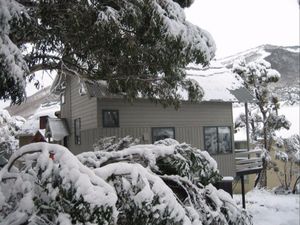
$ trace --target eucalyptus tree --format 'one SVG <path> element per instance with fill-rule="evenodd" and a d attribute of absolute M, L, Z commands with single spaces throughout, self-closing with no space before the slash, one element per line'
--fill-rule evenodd
<path fill-rule="evenodd" d="M 178 105 L 181 98 L 178 90 L 184 88 L 191 92 L 192 100 L 198 100 L 201 95 L 200 88 L 191 81 L 185 79 L 185 67 L 190 63 L 207 65 L 214 56 L 215 44 L 210 34 L 187 21 L 183 10 L 194 2 L 190 0 L 112 0 L 108 1 L 84 0 L 0 0 L 0 99 L 11 99 L 13 103 L 20 103 L 24 98 L 25 77 L 31 78 L 35 72 L 43 70 L 55 71 L 94 81 L 101 80 L 106 81 L 110 92 L 124 95 L 127 99 L 132 100 L 139 96 L 144 96 L 152 100 L 156 100 L 166 105 Z"/>

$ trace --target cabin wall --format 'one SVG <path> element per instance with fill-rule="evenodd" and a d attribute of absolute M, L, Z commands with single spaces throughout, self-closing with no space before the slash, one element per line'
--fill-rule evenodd
<path fill-rule="evenodd" d="M 72 94 L 72 121 L 77 118 L 81 118 L 82 123 L 81 130 L 81 145 L 75 145 L 74 136 L 72 127 L 69 143 L 71 150 L 76 154 L 84 151 L 88 151 L 92 150 L 92 145 L 101 137 L 115 136 L 122 137 L 129 135 L 141 139 L 141 143 L 152 143 L 152 127 L 175 127 L 175 139 L 181 142 L 185 142 L 204 150 L 204 141 L 203 126 L 230 126 L 233 132 L 232 106 L 231 103 L 213 103 L 209 102 L 197 104 L 187 103 L 182 104 L 180 108 L 176 111 L 173 107 L 163 108 L 160 104 L 157 105 L 146 100 L 137 100 L 133 105 L 121 99 L 98 99 L 94 98 L 88 99 L 87 96 L 77 96 L 73 90 Z M 235 176 L 235 169 L 234 150 L 232 154 L 213 155 L 217 162 L 222 175 L 227 176 Z M 119 127 L 115 128 L 103 128 L 102 119 L 102 110 L 119 110 Z"/>
<path fill-rule="evenodd" d="M 65 100 L 65 103 L 61 105 L 61 118 L 65 118 L 67 120 L 68 128 L 70 132 L 70 135 L 65 142 L 65 144 L 71 151 L 74 146 L 74 120 L 80 118 L 81 120 L 81 131 L 97 128 L 97 98 L 91 98 L 87 95 L 80 95 L 79 90 L 79 83 L 78 79 L 70 76 L 66 76 Z"/>

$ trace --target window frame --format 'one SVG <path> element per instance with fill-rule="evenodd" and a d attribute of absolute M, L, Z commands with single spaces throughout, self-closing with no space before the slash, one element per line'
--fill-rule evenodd
<path fill-rule="evenodd" d="M 155 141 L 160 141 L 158 140 L 154 140 L 154 130 L 157 129 L 172 129 L 174 136 L 173 140 L 174 139 L 176 138 L 175 127 L 152 127 L 151 129 L 152 143 L 157 142 Z M 164 139 L 159 139 L 162 140 Z"/>
<path fill-rule="evenodd" d="M 60 101 L 61 105 L 64 105 L 65 103 L 65 97 L 66 97 L 64 92 L 61 92 L 60 97 Z"/>
<path fill-rule="evenodd" d="M 74 137 L 75 145 L 80 145 L 81 143 L 81 118 L 76 118 L 78 119 L 74 119 Z M 77 128 L 76 124 L 78 120 L 79 125 L 78 126 L 78 130 L 77 132 Z"/>
<path fill-rule="evenodd" d="M 116 128 L 120 127 L 120 123 L 119 110 L 111 109 L 103 109 L 102 112 L 102 127 L 105 128 Z M 116 113 L 117 117 L 117 121 L 115 125 L 110 125 L 106 123 L 108 122 L 105 122 L 105 113 L 108 113 L 106 112 L 111 112 Z"/>
<path fill-rule="evenodd" d="M 232 148 L 234 148 L 233 144 L 233 140 L 232 127 L 227 125 L 219 126 L 204 126 L 203 129 L 203 142 L 204 150 L 206 151 L 211 155 L 221 155 L 232 154 L 234 149 Z M 216 128 L 217 138 L 217 146 L 216 153 L 214 153 L 206 149 L 205 131 L 206 128 Z M 227 152 L 220 152 L 219 132 L 219 128 L 225 128 L 229 128 L 230 140 L 230 150 Z"/>
<path fill-rule="evenodd" d="M 48 121 L 49 116 L 40 116 L 39 119 L 39 129 L 46 129 L 46 128 Z"/>

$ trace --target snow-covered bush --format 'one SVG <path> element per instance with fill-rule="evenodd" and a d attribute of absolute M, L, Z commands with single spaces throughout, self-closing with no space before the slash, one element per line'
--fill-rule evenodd
<path fill-rule="evenodd" d="M 221 177 L 217 168 L 216 162 L 206 151 L 202 151 L 184 143 L 180 144 L 175 140 L 171 139 L 160 140 L 152 145 L 134 145 L 133 138 L 127 137 L 123 140 L 114 138 L 106 138 L 103 145 L 103 140 L 99 140 L 100 145 L 95 144 L 96 152 L 86 152 L 78 155 L 79 160 L 84 164 L 92 168 L 96 168 L 94 172 L 114 186 L 118 197 L 117 207 L 119 212 L 120 224 L 133 224 L 127 221 L 130 214 L 130 221 L 134 221 L 145 224 L 187 224 L 182 221 L 189 221 L 193 224 L 251 224 L 251 221 L 246 212 L 238 208 L 228 193 L 218 190 L 210 184 L 219 181 Z M 176 212 L 178 211 L 178 207 L 184 211 L 184 216 L 179 213 L 177 217 L 173 218 L 174 211 L 167 202 L 175 197 L 176 201 L 172 205 L 176 205 Z M 126 142 L 129 147 L 124 149 L 120 149 L 118 143 Z M 170 210 L 173 211 L 169 216 L 169 220 L 165 220 Z M 163 198 L 161 196 L 168 196 L 167 200 Z M 110 146 L 116 146 L 115 150 Z"/>
<path fill-rule="evenodd" d="M 18 149 L 19 143 L 18 139 L 16 137 L 21 127 L 24 123 L 25 119 L 19 116 L 10 116 L 10 115 L 7 110 L 0 110 L 0 162 L 1 162 L 7 161 L 7 160 L 12 153 L 17 149 Z M 1 167 L 1 163 L 0 163 L 0 167 Z"/>
<path fill-rule="evenodd" d="M 118 138 L 115 136 L 110 136 L 112 137 L 107 137 L 99 139 L 93 146 L 95 151 L 115 151 L 130 147 L 130 146 L 135 145 L 139 143 L 139 139 L 134 139 L 133 137 L 129 136 L 127 136 L 123 138 Z"/>
<path fill-rule="evenodd" d="M 61 146 L 45 143 L 36 143 L 25 146 L 14 153 L 7 164 L 0 172 L 0 217 L 1 225 L 13 224 L 17 225 L 26 224 L 54 224 L 59 225 L 78 224 L 116 224 L 120 225 L 139 224 L 182 224 L 186 225 L 191 224 L 252 224 L 251 219 L 244 210 L 239 208 L 229 194 L 221 190 L 217 190 L 210 182 L 217 181 L 220 176 L 218 172 L 216 162 L 206 153 L 185 144 L 180 144 L 176 141 L 171 139 L 160 141 L 152 145 L 133 145 L 133 139 L 127 137 L 126 140 L 112 138 L 114 143 L 128 143 L 128 148 L 121 149 L 119 144 L 113 150 L 109 144 L 105 144 L 109 150 L 82 153 L 77 158 L 67 149 Z M 18 168 L 13 165 L 21 165 L 15 161 L 23 159 L 23 166 Z M 172 170 L 165 170 L 169 165 Z"/>
<path fill-rule="evenodd" d="M 167 139 L 156 142 L 152 145 L 134 145 L 135 143 L 134 139 L 127 137 L 121 139 L 111 138 L 104 138 L 104 140 L 99 140 L 95 146 L 96 152 L 86 152 L 78 155 L 79 160 L 85 165 L 96 168 L 117 161 L 137 162 L 150 169 L 157 174 L 178 175 L 182 177 L 186 177 L 194 183 L 200 182 L 201 184 L 206 185 L 210 183 L 215 183 L 221 180 L 221 177 L 217 168 L 217 163 L 206 151 L 202 151 L 191 146 L 185 143 L 180 144 L 175 140 L 171 139 Z M 130 146 L 129 148 L 125 148 L 121 151 L 121 146 Z"/>
<path fill-rule="evenodd" d="M 7 164 L 0 172 L 0 217 L 1 225 L 18 224 L 50 224 L 77 224 L 90 222 L 96 224 L 114 224 L 117 213 L 115 206 L 117 198 L 112 187 L 97 175 L 90 169 L 81 164 L 75 156 L 67 149 L 62 146 L 44 143 L 36 143 L 22 147 L 12 155 Z M 18 159 L 23 159 L 24 167 L 18 169 L 13 166 Z"/>
<path fill-rule="evenodd" d="M 282 161 L 284 164 L 283 169 L 280 170 L 277 166 L 275 170 L 277 174 L 278 178 L 280 182 L 280 186 L 277 188 L 276 192 L 292 192 L 294 193 L 298 191 L 298 186 L 300 183 L 300 174 L 299 170 L 300 162 L 300 136 L 298 135 L 292 135 L 292 136 L 288 138 L 283 140 L 283 143 L 284 151 L 278 150 L 276 151 L 275 158 L 278 160 Z M 295 178 L 295 181 L 292 180 Z M 294 182 L 294 184 L 291 183 Z"/>

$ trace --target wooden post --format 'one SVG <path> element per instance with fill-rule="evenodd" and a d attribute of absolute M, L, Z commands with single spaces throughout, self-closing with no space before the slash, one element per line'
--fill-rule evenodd
<path fill-rule="evenodd" d="M 241 180 L 242 194 L 242 205 L 244 209 L 246 208 L 245 199 L 245 192 L 244 179 L 244 175 L 242 175 L 240 176 Z"/>
<path fill-rule="evenodd" d="M 247 148 L 248 152 L 250 150 L 249 141 L 249 125 L 248 110 L 248 104 L 249 103 L 245 102 L 245 108 L 246 122 L 246 129 L 247 143 Z"/>

